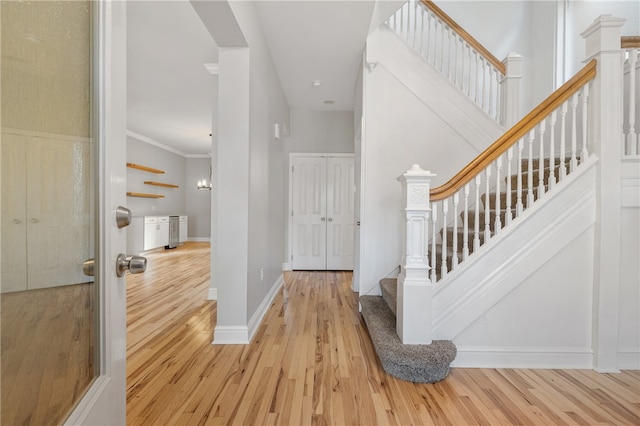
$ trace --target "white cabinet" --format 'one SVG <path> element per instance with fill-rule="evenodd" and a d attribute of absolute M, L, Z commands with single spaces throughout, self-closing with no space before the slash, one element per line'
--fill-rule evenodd
<path fill-rule="evenodd" d="M 164 247 L 169 245 L 169 216 L 158 216 L 157 230 L 156 241 L 156 247 Z"/>
<path fill-rule="evenodd" d="M 158 247 L 158 218 L 155 216 L 144 216 L 144 229 L 143 250 L 149 250 Z"/>
<path fill-rule="evenodd" d="M 182 214 L 179 218 L 179 243 L 182 244 L 187 241 L 188 233 L 188 216 Z"/>
<path fill-rule="evenodd" d="M 132 218 L 132 222 L 127 229 L 127 248 L 128 254 L 136 255 L 143 251 L 164 247 L 169 245 L 170 229 L 170 216 L 136 216 Z M 180 216 L 179 243 L 186 241 L 187 226 L 188 216 Z"/>

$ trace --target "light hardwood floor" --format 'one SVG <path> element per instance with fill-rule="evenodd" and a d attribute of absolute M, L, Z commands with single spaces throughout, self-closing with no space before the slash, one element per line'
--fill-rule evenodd
<path fill-rule="evenodd" d="M 400 381 L 384 373 L 376 357 L 364 324 L 357 310 L 357 295 L 350 290 L 351 272 L 291 272 L 285 274 L 285 285 L 274 301 L 251 344 L 222 346 L 211 345 L 217 302 L 205 301 L 209 277 L 208 244 L 188 243 L 172 252 L 150 254 L 147 274 L 128 277 L 127 424 L 132 425 L 195 425 L 199 424 L 296 425 L 319 424 L 355 425 L 438 424 L 448 425 L 559 424 L 601 424 L 640 425 L 640 371 L 628 371 L 618 374 L 599 374 L 593 371 L 565 370 L 452 369 L 448 379 L 435 384 L 416 384 Z"/>

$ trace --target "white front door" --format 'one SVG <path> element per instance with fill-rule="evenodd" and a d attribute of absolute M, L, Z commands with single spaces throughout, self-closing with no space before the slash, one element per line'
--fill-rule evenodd
<path fill-rule="evenodd" d="M 126 2 L 68 0 L 64 1 L 1 2 L 1 93 L 2 98 L 1 157 L 1 223 L 0 318 L 2 341 L 0 360 L 2 364 L 0 424 L 97 424 L 124 425 L 126 421 L 126 297 L 125 279 L 116 277 L 115 259 L 126 247 L 126 229 L 116 228 L 115 209 L 126 204 L 126 31 Z"/>
<path fill-rule="evenodd" d="M 124 425 L 126 421 L 126 282 L 124 277 L 118 277 L 116 273 L 116 259 L 119 254 L 126 253 L 126 227 L 118 228 L 116 221 L 116 209 L 120 206 L 126 206 L 126 105 L 126 2 L 99 1 L 95 3 L 93 34 L 97 41 L 94 61 L 96 109 L 93 117 L 97 140 L 97 161 L 96 210 L 96 276 L 99 287 L 97 320 L 98 324 L 96 360 L 97 366 L 96 379 L 65 422 L 70 425 L 85 424 Z"/>
<path fill-rule="evenodd" d="M 292 162 L 292 265 L 293 269 L 304 270 L 353 270 L 354 202 L 354 162 L 352 157 L 294 156 Z"/>

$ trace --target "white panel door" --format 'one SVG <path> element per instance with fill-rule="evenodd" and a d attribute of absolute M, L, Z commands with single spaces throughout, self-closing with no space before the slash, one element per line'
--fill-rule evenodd
<path fill-rule="evenodd" d="M 292 268 L 298 270 L 353 270 L 354 206 L 354 162 L 352 157 L 312 157 L 294 157 L 292 161 L 293 170 L 292 175 Z"/>
<path fill-rule="evenodd" d="M 26 223 L 26 183 L 24 178 L 26 174 L 26 136 L 3 133 L 1 142 L 2 170 L 1 236 L 1 257 L 0 292 L 10 292 L 27 290 Z"/>
<path fill-rule="evenodd" d="M 293 268 L 307 270 L 326 270 L 326 159 L 318 157 L 295 157 L 293 163 Z"/>
<path fill-rule="evenodd" d="M 326 270 L 352 270 L 354 262 L 354 219 L 355 215 L 354 208 L 354 158 L 327 158 L 327 263 Z"/>

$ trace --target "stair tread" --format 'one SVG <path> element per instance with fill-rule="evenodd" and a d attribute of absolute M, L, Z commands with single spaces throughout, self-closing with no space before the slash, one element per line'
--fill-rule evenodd
<path fill-rule="evenodd" d="M 362 314 L 377 354 L 385 372 L 406 381 L 421 383 L 432 383 L 442 380 L 447 376 L 451 362 L 455 359 L 457 352 L 456 346 L 449 340 L 435 340 L 429 345 L 403 345 L 396 333 L 396 321 L 395 317 L 381 296 L 361 296 L 360 301 L 362 308 Z"/>

